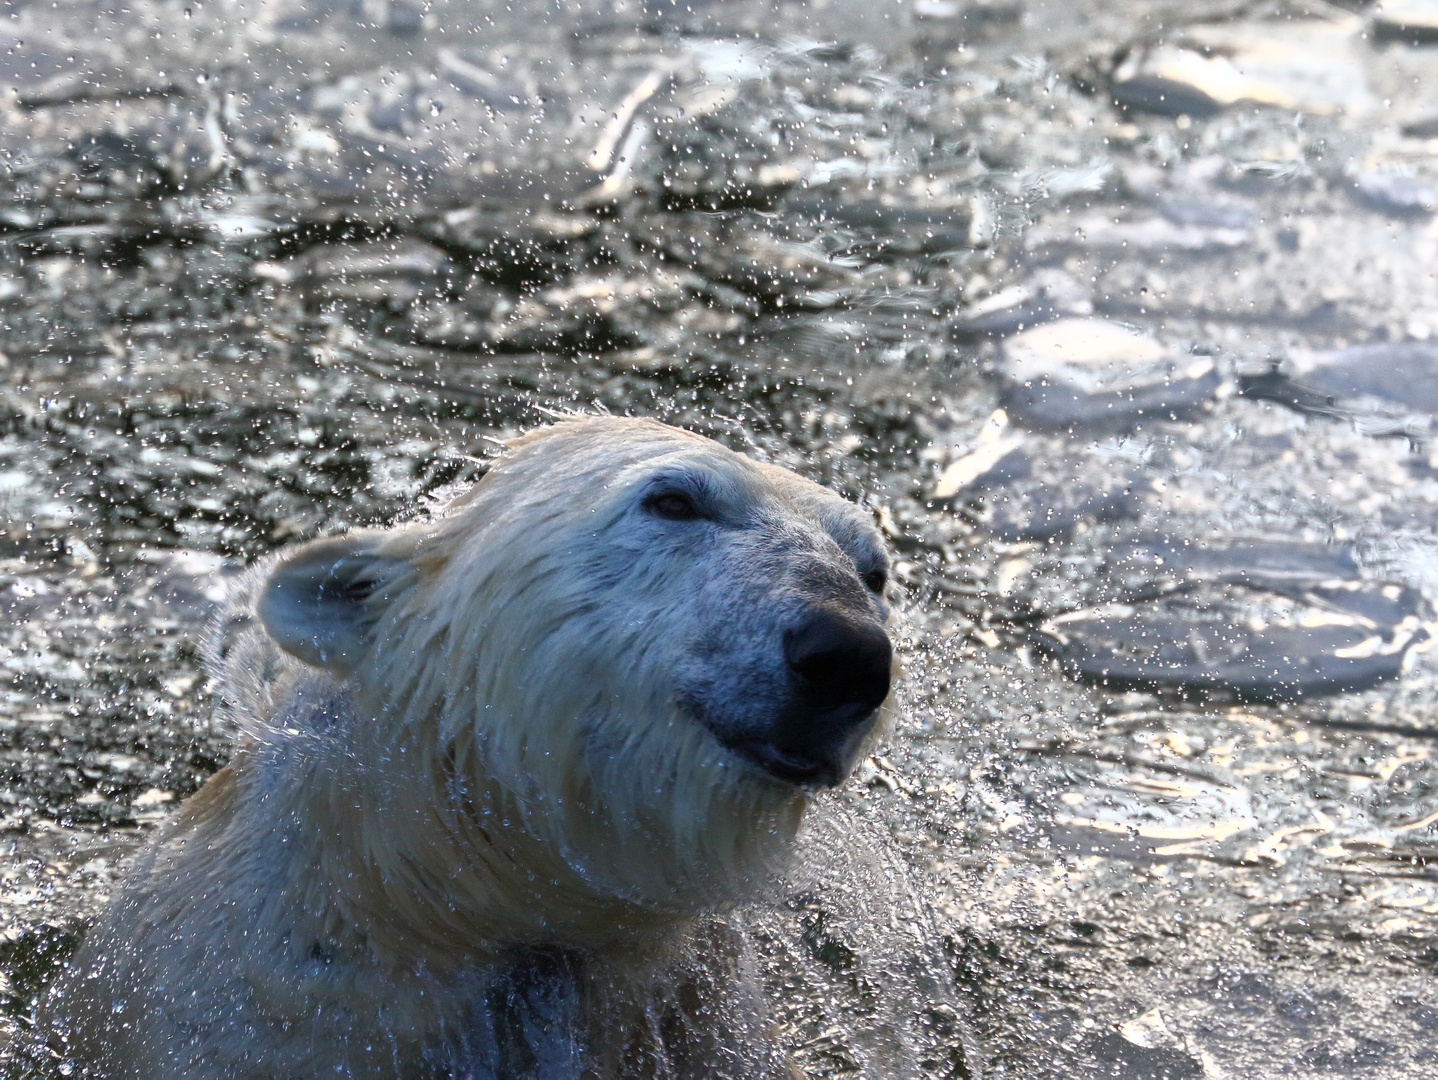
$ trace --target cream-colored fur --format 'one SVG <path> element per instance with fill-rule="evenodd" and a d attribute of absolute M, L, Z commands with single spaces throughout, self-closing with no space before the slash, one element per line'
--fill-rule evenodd
<path fill-rule="evenodd" d="M 518 439 L 481 482 L 432 521 L 320 542 L 286 553 L 253 573 L 218 629 L 212 662 L 223 702 L 241 731 L 234 759 L 201 790 L 161 836 L 52 992 L 48 1008 L 71 1053 L 103 1077 L 781 1077 L 786 1065 L 769 1042 L 741 939 L 724 925 L 724 910 L 761 892 L 785 864 L 811 794 L 740 758 L 716 740 L 713 724 L 756 725 L 781 695 L 783 628 L 819 593 L 888 617 L 883 600 L 857 584 L 885 558 L 863 512 L 799 477 L 653 421 L 570 419 Z M 706 521 L 664 521 L 643 508 L 654 483 L 686 484 L 705 499 Z"/>

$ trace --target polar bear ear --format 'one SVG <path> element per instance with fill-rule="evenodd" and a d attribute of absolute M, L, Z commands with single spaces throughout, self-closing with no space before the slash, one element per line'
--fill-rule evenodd
<path fill-rule="evenodd" d="M 342 675 L 353 669 L 370 645 L 373 627 L 392 598 L 393 587 L 411 566 L 405 559 L 379 554 L 376 550 L 386 534 L 361 533 L 307 544 L 281 562 L 269 575 L 257 600 L 256 611 L 272 638 L 284 649 L 306 663 Z"/>

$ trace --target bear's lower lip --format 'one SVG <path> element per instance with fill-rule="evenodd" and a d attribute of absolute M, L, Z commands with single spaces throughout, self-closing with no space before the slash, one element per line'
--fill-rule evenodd
<path fill-rule="evenodd" d="M 725 743 L 727 748 L 776 778 L 793 784 L 810 787 L 836 787 L 843 779 L 838 765 L 825 759 L 782 749 L 770 741 L 752 738 L 742 738 Z"/>

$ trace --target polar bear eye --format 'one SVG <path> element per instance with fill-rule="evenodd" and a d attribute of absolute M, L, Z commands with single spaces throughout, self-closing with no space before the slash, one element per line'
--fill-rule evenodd
<path fill-rule="evenodd" d="M 698 520 L 705 517 L 689 494 L 675 491 L 666 491 L 651 495 L 644 502 L 645 508 L 652 513 L 667 520 L 682 521 Z"/>
<path fill-rule="evenodd" d="M 863 575 L 864 584 L 872 593 L 881 594 L 886 586 L 887 582 L 887 571 L 882 568 L 876 568 Z"/>

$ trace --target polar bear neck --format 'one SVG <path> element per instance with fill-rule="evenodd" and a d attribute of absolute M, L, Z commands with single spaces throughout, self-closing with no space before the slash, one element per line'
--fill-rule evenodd
<path fill-rule="evenodd" d="M 472 726 L 441 740 L 439 723 L 397 722 L 392 709 L 316 678 L 296 685 L 294 697 L 315 699 L 303 748 L 291 730 L 271 747 L 254 747 L 243 770 L 284 822 L 284 843 L 294 843 L 293 857 L 320 869 L 319 880 L 331 883 L 318 923 L 343 925 L 370 954 L 389 963 L 440 970 L 516 946 L 555 946 L 594 950 L 621 943 L 626 951 L 704 911 L 721 908 L 759 893 L 784 862 L 804 809 L 803 799 L 774 800 L 769 786 L 733 782 L 662 805 L 643 806 L 629 798 L 617 809 L 601 806 L 592 786 L 572 785 L 567 796 L 526 804 L 513 787 L 491 775 Z M 656 824 L 676 814 L 690 824 L 665 831 Z"/>

